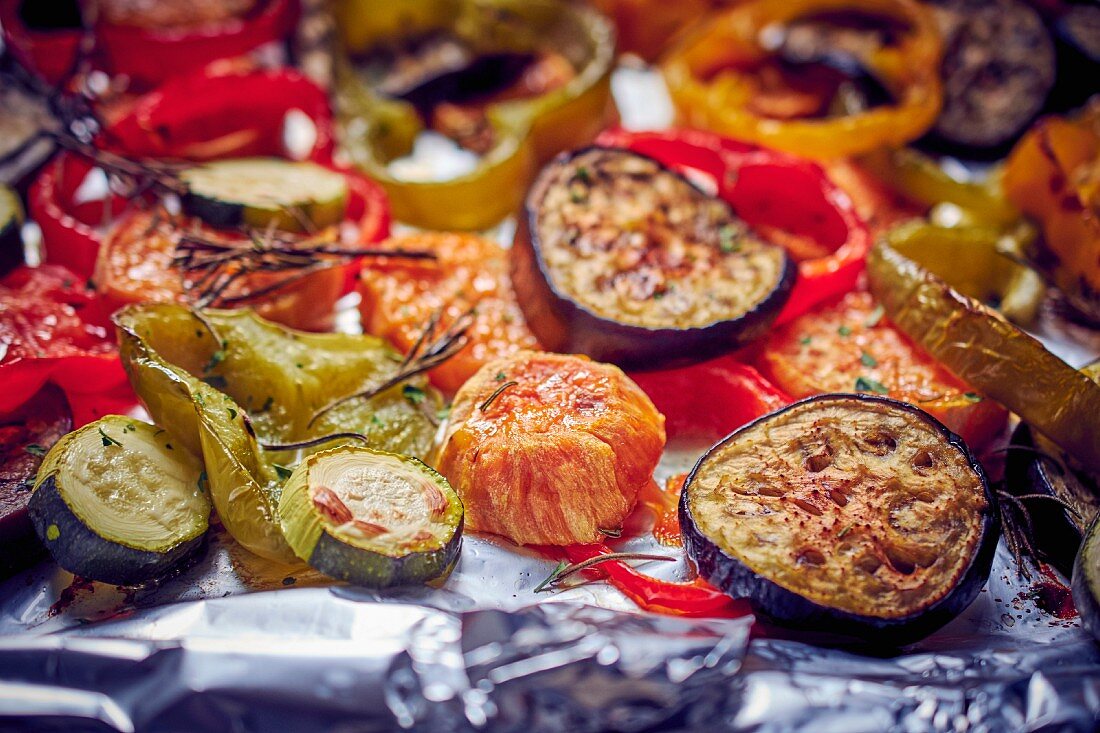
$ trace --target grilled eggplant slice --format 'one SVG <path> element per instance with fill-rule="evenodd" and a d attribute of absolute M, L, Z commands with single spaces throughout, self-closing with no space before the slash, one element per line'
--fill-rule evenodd
<path fill-rule="evenodd" d="M 732 433 L 701 458 L 686 481 L 681 500 L 680 517 L 685 546 L 702 576 L 734 597 L 747 597 L 758 612 L 776 621 L 802 629 L 899 644 L 930 633 L 967 607 L 987 580 L 999 532 L 996 511 L 982 468 L 960 439 L 919 408 L 884 397 L 860 394 L 831 394 L 808 398 L 765 416 Z"/>
<path fill-rule="evenodd" d="M 57 386 L 47 385 L 29 400 L 14 411 L 0 416 L 0 579 L 28 567 L 44 555 L 44 549 L 38 540 L 27 511 L 27 506 L 38 469 L 47 450 L 72 429 L 71 411 L 63 393 Z"/>
<path fill-rule="evenodd" d="M 29 502 L 29 512 L 38 536 L 61 567 L 84 578 L 128 586 L 151 580 L 177 565 L 199 546 L 208 527 L 211 505 L 206 489 L 202 462 L 180 444 L 173 445 L 168 432 L 125 416 L 110 415 L 65 436 L 46 454 Z"/>
<path fill-rule="evenodd" d="M 448 573 L 457 560 L 461 541 L 463 513 L 462 503 L 445 478 L 416 458 L 359 447 L 343 447 L 314 454 L 301 462 L 284 486 L 278 508 L 283 532 L 298 557 L 331 577 L 365 586 L 380 587 L 427 582 Z"/>
<path fill-rule="evenodd" d="M 232 228 L 244 225 L 261 228 L 273 225 L 282 230 L 294 232 L 314 230 L 341 222 L 345 214 L 348 193 L 346 179 L 339 173 L 311 162 L 296 162 L 272 158 L 247 158 L 211 162 L 185 170 L 179 175 L 187 188 L 184 205 L 188 212 L 215 227 Z"/>
<path fill-rule="evenodd" d="M 1034 534 L 1033 540 L 1044 556 L 1060 571 L 1069 575 L 1087 527 L 1100 512 L 1100 476 L 1081 467 L 1071 456 L 1026 423 L 1021 423 L 1013 434 L 1005 465 L 1006 484 L 1009 491 L 1017 495 L 1041 495 L 1051 497 L 1065 503 L 1039 500 L 1026 502 Z M 1094 361 L 1080 370 L 1095 381 L 1100 382 L 1100 361 Z"/>
<path fill-rule="evenodd" d="M 528 196 L 513 252 L 513 285 L 533 333 L 550 350 L 585 353 L 595 359 L 643 369 L 686 359 L 701 359 L 731 349 L 764 333 L 788 297 L 796 272 L 784 249 L 756 237 L 723 200 L 708 195 L 653 159 L 622 149 L 593 147 L 560 156 L 542 171 Z"/>

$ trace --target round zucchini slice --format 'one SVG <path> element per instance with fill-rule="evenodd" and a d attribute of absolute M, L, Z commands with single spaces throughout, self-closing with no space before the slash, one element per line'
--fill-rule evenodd
<path fill-rule="evenodd" d="M 27 510 L 40 539 L 61 567 L 84 578 L 120 585 L 134 585 L 156 578 L 181 562 L 199 546 L 208 527 L 211 508 L 201 461 L 180 445 L 171 443 L 168 433 L 152 425 L 123 416 L 110 415 L 63 437 L 47 454 L 39 470 Z"/>
<path fill-rule="evenodd" d="M 341 222 L 345 215 L 348 192 L 346 180 L 342 174 L 311 162 L 296 162 L 272 158 L 246 158 L 212 162 L 184 170 L 180 175 L 187 188 L 183 203 L 187 212 L 216 227 L 231 228 L 246 225 L 261 229 L 273 224 L 279 229 L 291 232 L 318 229 Z"/>
<path fill-rule="evenodd" d="M 19 199 L 13 190 L 4 185 L 0 185 L 0 276 L 22 263 L 24 259 L 23 245 L 21 235 L 21 230 L 24 219 L 24 213 Z"/>
<path fill-rule="evenodd" d="M 328 576 L 363 586 L 382 587 L 426 582 L 447 574 L 458 559 L 463 523 L 463 504 L 445 478 L 416 458 L 355 446 L 347 446 L 312 454 L 299 464 L 283 488 L 278 510 L 284 535 L 297 556 Z"/>
<path fill-rule="evenodd" d="M 708 451 L 690 473 L 681 496 L 680 517 L 685 547 L 703 577 L 732 596 L 748 598 L 757 612 L 784 625 L 870 641 L 900 644 L 921 637 L 944 624 L 971 603 L 988 578 L 999 531 L 995 506 L 981 467 L 960 438 L 919 408 L 887 398 L 862 394 L 826 394 L 799 401 L 740 428 Z"/>
<path fill-rule="evenodd" d="M 681 176 L 648 157 L 622 149 L 593 147 L 560 156 L 542 170 L 528 196 L 513 250 L 513 284 L 529 326 L 543 345 L 553 351 L 583 353 L 597 360 L 643 369 L 689 359 L 699 360 L 729 350 L 763 334 L 786 301 L 794 281 L 795 267 L 783 248 L 759 239 L 722 199 L 708 195 Z"/>

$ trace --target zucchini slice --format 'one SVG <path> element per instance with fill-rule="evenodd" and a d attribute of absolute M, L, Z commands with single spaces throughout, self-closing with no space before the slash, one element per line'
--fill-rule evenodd
<path fill-rule="evenodd" d="M 347 446 L 313 454 L 300 463 L 283 488 L 278 510 L 284 535 L 297 556 L 328 576 L 360 585 L 378 587 L 426 582 L 447 574 L 458 559 L 463 523 L 463 504 L 445 478 L 416 458 L 360 447 Z"/>
<path fill-rule="evenodd" d="M 246 225 L 258 228 L 273 225 L 282 230 L 293 232 L 321 228 L 341 222 L 345 215 L 348 193 L 347 182 L 342 174 L 310 162 L 296 162 L 273 158 L 246 158 L 211 162 L 185 170 L 180 174 L 188 192 L 184 199 L 185 210 L 215 227 L 230 228 Z"/>
<path fill-rule="evenodd" d="M 19 198 L 13 190 L 6 186 L 0 184 L 0 275 L 13 269 L 23 262 L 24 256 L 21 230 L 24 219 L 24 213 Z"/>
<path fill-rule="evenodd" d="M 795 278 L 795 266 L 785 250 L 756 236 L 723 199 L 705 194 L 682 176 L 648 157 L 624 149 L 593 147 L 560 156 L 543 169 L 529 193 L 513 249 L 513 285 L 528 324 L 542 345 L 552 351 L 583 354 L 623 366 L 648 368 L 689 359 L 699 360 L 734 348 L 765 333 L 788 298 Z"/>
<path fill-rule="evenodd" d="M 199 546 L 208 527 L 211 508 L 201 461 L 179 444 L 173 445 L 168 433 L 152 425 L 123 416 L 109 415 L 65 436 L 48 452 L 40 468 L 28 507 L 37 535 L 61 567 L 81 577 L 119 585 L 138 584 L 158 577 L 182 561 Z"/>
<path fill-rule="evenodd" d="M 995 505 L 981 467 L 960 439 L 919 408 L 887 398 L 863 394 L 827 394 L 804 399 L 744 426 L 716 445 L 700 459 L 685 483 L 679 511 L 685 546 L 703 577 L 732 596 L 748 598 L 758 612 L 778 622 L 803 629 L 898 644 L 923 636 L 948 621 L 972 602 L 988 577 L 998 535 Z"/>

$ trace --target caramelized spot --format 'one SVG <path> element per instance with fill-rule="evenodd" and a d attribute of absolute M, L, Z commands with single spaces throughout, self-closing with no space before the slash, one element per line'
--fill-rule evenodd
<path fill-rule="evenodd" d="M 807 512 L 816 516 L 822 516 L 822 511 L 817 506 L 810 502 L 798 497 L 793 497 L 791 500 L 795 505 Z"/>
<path fill-rule="evenodd" d="M 804 464 L 806 471 L 813 473 L 817 473 L 822 471 L 832 465 L 833 459 L 831 454 L 827 451 L 808 457 Z"/>
<path fill-rule="evenodd" d="M 324 517 L 335 524 L 342 525 L 353 521 L 353 515 L 349 509 L 335 492 L 326 487 L 318 487 L 314 492 L 312 499 L 315 506 Z"/>
<path fill-rule="evenodd" d="M 913 456 L 911 464 L 915 470 L 922 471 L 931 469 L 935 463 L 931 453 L 925 450 L 920 450 Z"/>
<path fill-rule="evenodd" d="M 796 561 L 800 564 L 804 564 L 818 566 L 825 564 L 826 559 L 820 551 L 810 548 L 812 549 L 806 549 L 799 553 Z"/>

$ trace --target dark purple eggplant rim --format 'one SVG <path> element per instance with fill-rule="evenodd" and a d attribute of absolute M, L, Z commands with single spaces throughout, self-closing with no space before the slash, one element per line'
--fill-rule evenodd
<path fill-rule="evenodd" d="M 987 581 L 1000 535 L 1000 524 L 996 498 L 991 491 L 984 470 L 963 439 L 951 431 L 933 416 L 913 405 L 883 396 L 864 393 L 826 393 L 805 398 L 760 417 L 733 431 L 705 452 L 696 463 L 685 481 L 679 505 L 679 517 L 686 553 L 698 568 L 700 575 L 733 597 L 747 597 L 755 611 L 770 620 L 802 630 L 823 632 L 878 643 L 903 644 L 922 638 L 944 625 L 971 604 Z M 839 399 L 881 404 L 906 411 L 931 424 L 947 442 L 960 451 L 967 462 L 977 474 L 986 496 L 987 508 L 982 519 L 982 535 L 967 565 L 952 588 L 936 602 L 906 616 L 888 619 L 851 613 L 819 604 L 783 587 L 752 569 L 725 551 L 696 525 L 689 506 L 690 489 L 699 470 L 715 451 L 759 424 L 806 404 Z M 751 588 L 750 592 L 738 592 L 738 588 Z"/>
<path fill-rule="evenodd" d="M 585 353 L 595 359 L 633 368 L 656 368 L 676 364 L 697 362 L 732 350 L 764 334 L 789 298 L 797 275 L 796 265 L 785 249 L 775 244 L 785 258 L 782 274 L 771 291 L 753 307 L 735 319 L 715 321 L 706 325 L 687 328 L 653 328 L 629 325 L 597 315 L 560 290 L 547 273 L 536 226 L 544 191 L 543 176 L 550 167 L 567 164 L 576 158 L 593 151 L 607 151 L 649 160 L 659 168 L 679 179 L 706 198 L 720 202 L 733 218 L 740 219 L 727 201 L 704 191 L 683 175 L 653 158 L 627 149 L 611 146 L 591 145 L 559 154 L 540 171 L 529 191 L 514 241 L 514 248 L 524 251 L 527 266 L 522 274 L 537 292 L 537 299 L 548 305 L 551 315 L 568 335 L 563 343 L 551 345 L 557 350 Z M 527 314 L 530 307 L 526 298 L 519 297 L 520 306 Z M 527 318 L 537 336 L 539 318 Z M 517 263 L 513 257 L 513 282 L 516 282 Z"/>

